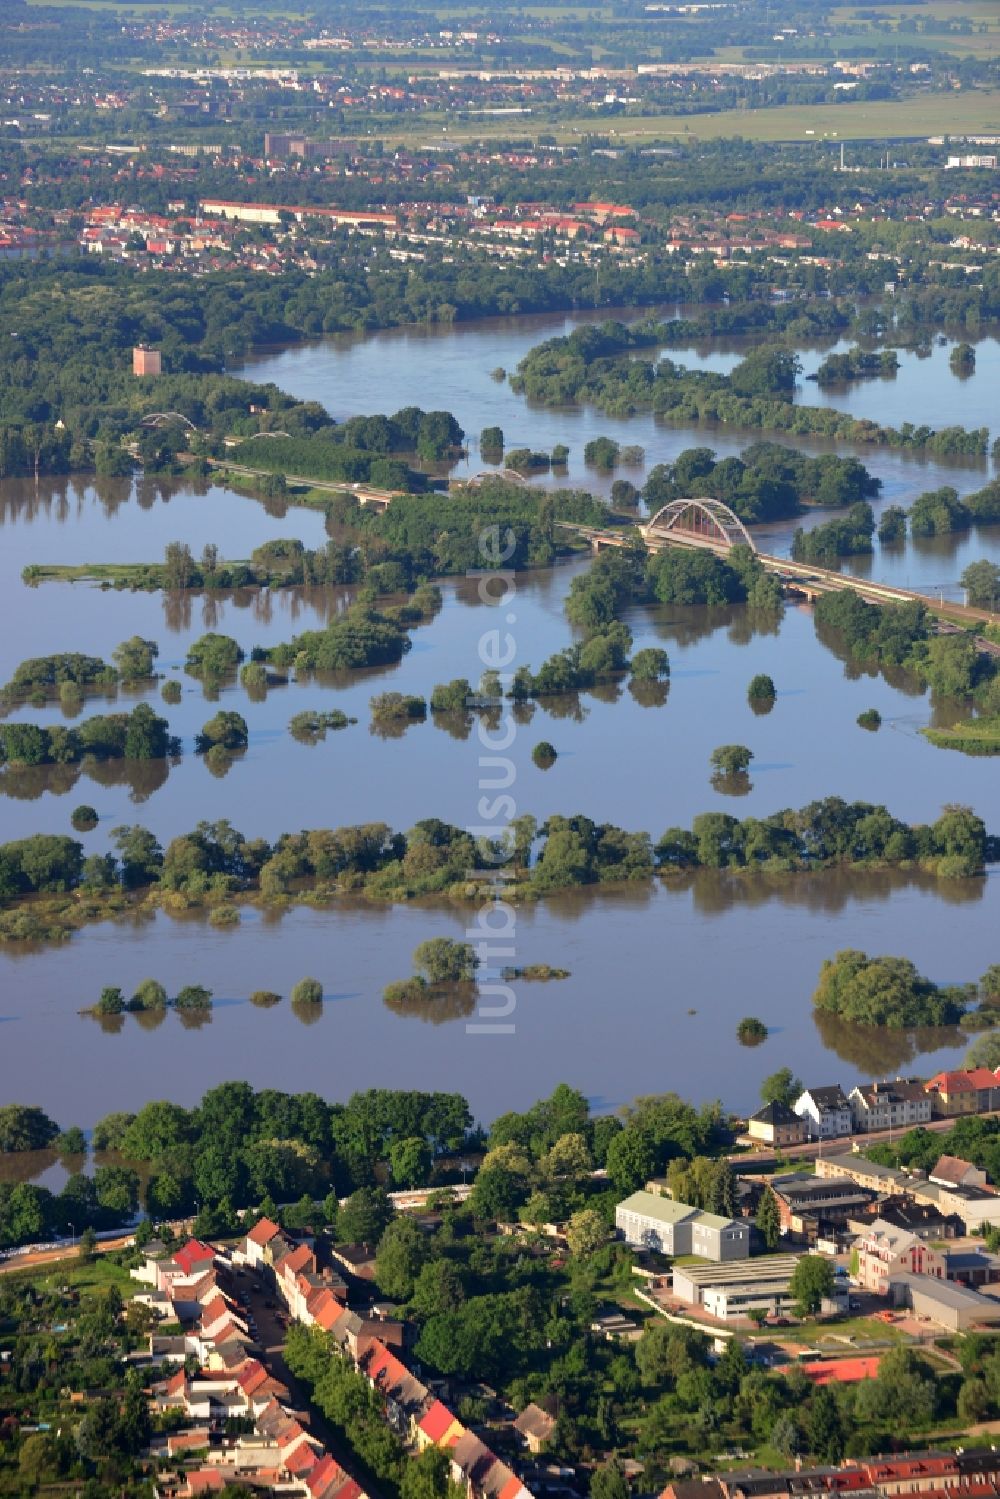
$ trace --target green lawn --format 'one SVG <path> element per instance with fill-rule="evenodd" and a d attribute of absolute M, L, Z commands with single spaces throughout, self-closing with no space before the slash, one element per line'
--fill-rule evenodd
<path fill-rule="evenodd" d="M 887 1324 L 867 1318 L 853 1318 L 835 1322 L 809 1321 L 788 1329 L 777 1329 L 780 1340 L 817 1346 L 828 1352 L 839 1348 L 847 1358 L 861 1346 L 909 1340 L 895 1324 Z"/>
<path fill-rule="evenodd" d="M 65 1286 L 78 1290 L 83 1298 L 117 1284 L 124 1300 L 136 1290 L 138 1284 L 132 1280 L 128 1270 L 116 1262 L 112 1254 L 98 1255 L 91 1262 L 82 1262 L 77 1258 L 69 1258 L 6 1273 L 3 1280 L 8 1285 L 31 1284 L 41 1290 L 58 1290 Z"/>

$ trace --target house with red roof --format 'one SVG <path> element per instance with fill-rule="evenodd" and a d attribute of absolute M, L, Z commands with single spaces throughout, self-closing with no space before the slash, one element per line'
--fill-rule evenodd
<path fill-rule="evenodd" d="M 328 1332 L 333 1324 L 344 1310 L 344 1304 L 329 1287 L 311 1287 L 305 1299 L 305 1306 L 300 1319 L 309 1325 L 315 1325 Z"/>
<path fill-rule="evenodd" d="M 987 1188 L 987 1173 L 964 1159 L 943 1153 L 929 1173 L 929 1181 L 947 1187 Z"/>
<path fill-rule="evenodd" d="M 280 1226 L 264 1216 L 247 1235 L 244 1245 L 244 1254 L 247 1261 L 252 1267 L 257 1268 L 264 1263 L 269 1263 L 266 1257 L 267 1246 L 281 1233 Z"/>
<path fill-rule="evenodd" d="M 441 1400 L 435 1400 L 416 1424 L 414 1437 L 419 1452 L 430 1446 L 449 1447 L 459 1440 L 465 1429 L 462 1424 Z"/>
<path fill-rule="evenodd" d="M 220 1492 L 226 1488 L 227 1476 L 217 1468 L 201 1468 L 186 1473 L 186 1485 L 177 1491 L 178 1499 L 191 1499 L 196 1496 Z"/>
<path fill-rule="evenodd" d="M 979 1111 L 979 1088 L 971 1072 L 963 1070 L 941 1071 L 926 1082 L 926 1090 L 931 1096 L 933 1115 L 937 1117 L 949 1118 L 972 1114 Z M 991 1084 L 995 1085 L 996 1081 L 992 1073 L 987 1073 Z"/>
<path fill-rule="evenodd" d="M 215 1260 L 215 1251 L 211 1246 L 192 1237 L 180 1250 L 174 1252 L 173 1261 L 186 1277 L 194 1278 L 213 1265 Z"/>

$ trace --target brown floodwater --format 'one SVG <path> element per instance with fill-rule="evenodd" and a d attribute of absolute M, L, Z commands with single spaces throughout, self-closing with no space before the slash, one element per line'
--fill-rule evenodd
<path fill-rule="evenodd" d="M 952 884 L 899 875 L 861 873 L 748 878 L 705 874 L 682 882 L 565 895 L 518 910 L 509 963 L 548 963 L 572 970 L 565 982 L 514 983 L 513 1032 L 485 1033 L 476 997 L 460 996 L 424 1015 L 386 1008 L 383 986 L 410 973 L 412 949 L 428 935 L 461 936 L 474 913 L 435 904 L 385 909 L 359 902 L 278 912 L 246 908 L 239 928 L 214 929 L 200 912 L 103 923 L 40 951 L 0 948 L 0 1099 L 40 1103 L 66 1126 L 160 1095 L 188 1103 L 226 1077 L 338 1097 L 371 1085 L 462 1090 L 481 1119 L 529 1103 L 566 1078 L 604 1108 L 658 1089 L 750 1108 L 762 1076 L 785 1062 L 814 1084 L 954 1063 L 966 1048 L 960 1033 L 867 1034 L 815 1022 L 809 1000 L 822 959 L 847 946 L 905 954 L 939 982 L 973 979 L 998 958 L 997 877 Z M 256 703 L 233 680 L 212 699 L 181 668 L 189 643 L 208 628 L 233 634 L 246 651 L 320 625 L 349 601 L 349 590 L 252 591 L 218 598 L 131 593 L 77 585 L 23 586 L 19 573 L 28 562 L 155 560 L 172 539 L 242 557 L 264 540 L 295 535 L 312 547 L 324 541 L 323 517 L 291 507 L 283 517 L 218 488 L 145 480 L 0 483 L 0 681 L 26 656 L 74 648 L 104 655 L 136 632 L 160 643 L 159 669 L 184 683 L 182 703 L 163 710 L 184 747 L 176 763 L 0 771 L 0 838 L 69 831 L 69 813 L 80 800 L 94 804 L 101 821 L 83 840 L 88 852 L 107 848 L 111 828 L 140 821 L 165 841 L 203 819 L 227 818 L 251 836 L 379 819 L 404 829 L 426 816 L 479 826 L 485 775 L 477 730 L 426 722 L 386 740 L 368 732 L 368 698 L 386 688 L 428 696 L 436 683 L 480 674 L 480 639 L 499 624 L 512 635 L 516 663 L 538 664 L 573 638 L 562 608 L 580 561 L 519 577 L 502 619 L 480 601 L 475 580 L 446 580 L 443 607 L 397 668 L 275 687 Z M 538 707 L 507 749 L 517 812 L 584 814 L 657 834 L 708 809 L 755 816 L 831 794 L 880 802 L 910 821 L 934 818 L 946 801 L 968 801 L 1000 832 L 999 765 L 933 749 L 918 728 L 954 717 L 956 704 L 933 704 L 911 679 L 858 672 L 817 639 L 810 611 L 793 606 L 768 626 L 739 609 L 636 609 L 628 615 L 637 648 L 656 643 L 668 650 L 673 668 L 668 692 L 638 696 L 623 685 Z M 533 411 L 488 376 L 566 321 L 513 320 L 479 327 L 320 344 L 259 359 L 248 372 L 324 402 L 338 415 L 412 403 L 453 409 L 470 432 L 498 422 L 517 445 L 572 444 L 572 482 L 591 482 L 579 459 L 584 441 L 602 431 L 645 447 L 647 467 L 707 438 L 706 434 L 581 412 Z M 945 349 L 905 361 L 896 383 L 910 420 L 993 422 L 997 344 L 979 344 L 979 373 L 953 393 Z M 208 1021 L 184 1024 L 176 1014 L 106 1026 L 77 1014 L 109 983 L 129 991 L 144 976 L 211 987 L 217 1004 Z M 873 575 L 951 591 L 971 556 L 1000 557 L 997 529 L 874 557 Z M 983 470 L 863 452 L 895 503 L 948 481 L 964 492 L 983 483 Z M 250 725 L 250 749 L 219 778 L 192 752 L 195 733 L 218 706 L 237 709 Z M 754 750 L 750 792 L 736 801 L 711 787 L 707 757 L 720 742 L 744 742 Z M 321 978 L 329 998 L 318 1015 L 252 1008 L 247 994 L 265 986 L 285 994 L 304 973 Z M 292 740 L 286 725 L 296 711 L 335 706 L 361 720 L 312 747 Z M 745 685 L 760 670 L 774 676 L 779 700 L 767 716 L 750 712 Z M 900 420 L 878 381 L 844 396 L 886 420 Z M 772 1030 L 763 1047 L 739 1047 L 736 1022 L 756 1013 Z M 535 768 L 530 751 L 544 737 L 559 751 L 552 770 Z M 85 714 L 140 700 L 142 692 L 88 699 Z M 864 734 L 854 720 L 868 706 L 882 713 L 883 730 Z M 54 705 L 16 713 L 44 723 L 66 721 Z M 791 525 L 760 538 L 770 551 L 788 548 Z M 719 450 L 744 446 L 729 433 Z"/>

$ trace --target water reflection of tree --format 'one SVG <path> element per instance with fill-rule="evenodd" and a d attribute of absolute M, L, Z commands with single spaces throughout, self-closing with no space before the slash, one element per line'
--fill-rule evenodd
<path fill-rule="evenodd" d="M 322 1002 L 318 1003 L 305 1001 L 291 1001 L 291 1012 L 300 1023 L 307 1026 L 316 1024 L 322 1018 L 324 1007 Z"/>
<path fill-rule="evenodd" d="M 22 802 L 36 800 L 46 794 L 61 796 L 73 790 L 83 775 L 104 788 L 128 786 L 132 802 L 143 803 L 167 782 L 171 762 L 165 759 L 143 760 L 112 759 L 108 760 L 88 759 L 81 763 L 33 766 L 7 766 L 0 769 L 0 794 Z"/>
<path fill-rule="evenodd" d="M 84 766 L 87 775 L 99 785 L 105 788 L 128 786 L 132 802 L 140 803 L 145 801 L 165 785 L 169 775 L 171 762 L 166 759 L 136 760 L 131 759 L 87 761 Z"/>
<path fill-rule="evenodd" d="M 373 736 L 385 740 L 393 740 L 403 738 L 409 729 L 426 723 L 426 718 L 394 717 L 373 718 L 369 725 L 369 733 Z"/>
<path fill-rule="evenodd" d="M 818 870 L 810 873 L 783 873 L 700 870 L 668 878 L 667 889 L 692 892 L 694 908 L 701 914 L 722 915 L 737 907 L 759 907 L 775 901 L 787 906 L 820 914 L 840 914 L 852 901 L 890 900 L 894 894 L 906 889 L 926 890 L 950 904 L 964 904 L 984 899 L 986 884 L 984 879 L 943 880 L 919 871 L 853 869 Z"/>
<path fill-rule="evenodd" d="M 59 1157 L 55 1149 L 45 1150 L 0 1153 L 0 1182 L 14 1184 L 25 1184 L 36 1180 L 58 1163 Z"/>
<path fill-rule="evenodd" d="M 136 1021 L 141 1028 L 148 1031 L 153 1031 L 160 1027 L 166 1018 L 168 1009 L 164 1008 L 141 1010 L 133 1012 Z"/>
<path fill-rule="evenodd" d="M 719 794 L 735 797 L 742 797 L 748 795 L 753 788 L 749 775 L 745 771 L 731 774 L 719 774 L 712 776 L 711 781 L 712 788 Z"/>
<path fill-rule="evenodd" d="M 636 680 L 631 678 L 628 684 L 629 693 L 638 706 L 645 708 L 662 707 L 666 705 L 669 694 L 669 682 Z"/>
<path fill-rule="evenodd" d="M 764 609 L 745 606 L 738 609 L 727 631 L 728 638 L 733 645 L 748 645 L 755 637 L 779 635 L 784 610 Z"/>
<path fill-rule="evenodd" d="M 473 724 L 472 714 L 454 710 L 443 712 L 435 712 L 430 715 L 434 727 L 445 732 L 454 739 L 461 741 L 469 740 Z"/>
<path fill-rule="evenodd" d="M 746 645 L 757 637 L 778 635 L 784 611 L 766 610 L 740 604 L 720 606 L 666 605 L 637 610 L 634 617 L 645 627 L 651 624 L 657 639 L 673 643 L 680 648 L 690 647 L 724 629 L 728 632 L 728 639 L 735 645 Z"/>
<path fill-rule="evenodd" d="M 583 705 L 579 692 L 550 693 L 536 700 L 539 707 L 553 719 L 583 722 L 588 715 L 588 709 Z"/>
<path fill-rule="evenodd" d="M 909 697 L 924 697 L 926 690 L 925 685 L 917 676 L 901 667 L 891 664 L 857 658 L 851 651 L 841 632 L 817 621 L 815 625 L 816 637 L 825 648 L 844 664 L 844 675 L 849 680 L 859 680 L 863 677 L 876 678 L 880 675 L 890 686 Z"/>
<path fill-rule="evenodd" d="M 98 1024 L 103 1034 L 113 1036 L 121 1034 L 125 1026 L 126 1017 L 123 1013 L 115 1014 L 101 1014 L 93 1010 L 85 1012 L 89 1018 L 93 1018 Z"/>
<path fill-rule="evenodd" d="M 591 696 L 597 701 L 610 705 L 616 704 L 621 698 L 623 694 L 622 682 L 615 680 L 610 680 L 596 683 L 589 691 Z"/>
<path fill-rule="evenodd" d="M 191 592 L 182 590 L 167 590 L 162 593 L 162 600 L 165 626 L 168 631 L 177 633 L 190 631 L 191 627 L 194 596 Z"/>
<path fill-rule="evenodd" d="M 242 748 L 230 750 L 219 744 L 213 746 L 202 758 L 206 767 L 212 776 L 218 779 L 224 779 L 235 763 L 245 758 L 246 750 Z"/>
<path fill-rule="evenodd" d="M 418 993 L 389 998 L 383 996 L 383 1002 L 393 1013 L 409 1018 L 414 1018 L 436 1025 L 467 1018 L 475 1012 L 477 986 L 472 982 L 432 986 Z"/>
<path fill-rule="evenodd" d="M 57 796 L 65 794 L 73 789 L 80 777 L 82 768 L 78 763 L 74 765 L 16 766 L 9 765 L 0 770 L 0 793 L 13 799 L 21 801 L 37 800 L 47 792 Z"/>
<path fill-rule="evenodd" d="M 213 1011 L 209 1005 L 203 1008 L 189 1009 L 178 1009 L 176 1012 L 182 1026 L 186 1030 L 198 1030 L 210 1024 L 213 1018 Z"/>
<path fill-rule="evenodd" d="M 948 728 L 968 718 L 970 714 L 970 704 L 968 699 L 951 697 L 943 698 L 932 695 L 930 725 L 935 728 Z"/>
<path fill-rule="evenodd" d="M 912 1064 L 918 1056 L 946 1048 L 953 1049 L 962 1046 L 967 1037 L 956 1027 L 927 1027 L 905 1030 L 855 1025 L 827 1012 L 815 1011 L 813 1017 L 824 1047 L 868 1076 L 883 1076 Z"/>

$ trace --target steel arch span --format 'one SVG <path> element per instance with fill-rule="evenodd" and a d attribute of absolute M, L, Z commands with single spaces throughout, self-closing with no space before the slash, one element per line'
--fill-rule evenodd
<path fill-rule="evenodd" d="M 725 502 L 709 497 L 676 499 L 663 506 L 641 530 L 647 540 L 654 536 L 710 546 L 728 550 L 740 543 L 747 545 L 754 553 L 758 549 L 742 521 Z"/>
<path fill-rule="evenodd" d="M 143 417 L 140 425 L 144 427 L 159 428 L 174 423 L 184 423 L 190 431 L 198 431 L 194 423 L 182 413 L 171 411 L 150 413 Z"/>

